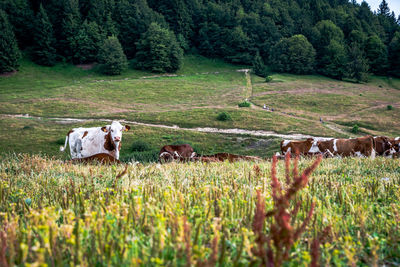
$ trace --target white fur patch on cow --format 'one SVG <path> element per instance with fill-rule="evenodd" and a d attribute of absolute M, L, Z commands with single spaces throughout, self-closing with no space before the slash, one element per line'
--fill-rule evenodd
<path fill-rule="evenodd" d="M 396 141 L 400 140 L 400 137 L 396 137 L 395 140 Z"/>
<path fill-rule="evenodd" d="M 311 153 L 321 153 L 321 152 L 317 144 L 317 143 L 319 140 L 319 138 L 314 138 L 314 142 L 313 142 L 311 147 L 308 152 Z"/>
<path fill-rule="evenodd" d="M 283 147 L 287 146 L 291 141 L 292 140 L 284 140 L 282 144 Z"/>
<path fill-rule="evenodd" d="M 337 140 L 339 139 L 334 139 L 333 144 L 333 146 L 334 152 L 338 152 L 337 145 Z"/>
<path fill-rule="evenodd" d="M 361 152 L 357 151 L 356 153 L 355 151 L 355 155 L 358 157 L 365 157 Z"/>

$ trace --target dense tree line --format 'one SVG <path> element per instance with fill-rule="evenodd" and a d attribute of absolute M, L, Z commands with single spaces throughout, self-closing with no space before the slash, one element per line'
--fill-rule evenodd
<path fill-rule="evenodd" d="M 132 62 L 132 66 L 157 72 L 175 72 L 181 65 L 183 53 L 197 53 L 209 57 L 217 57 L 233 63 L 254 65 L 258 75 L 264 76 L 268 69 L 299 74 L 317 73 L 338 79 L 351 78 L 360 81 L 366 80 L 369 73 L 400 76 L 400 18 L 390 11 L 386 1 L 382 0 L 378 10 L 373 13 L 366 2 L 357 5 L 356 1 L 339 0 L 177 0 L 0 0 L 1 36 L 1 72 L 17 69 L 21 49 L 37 64 L 52 66 L 58 61 L 66 61 L 76 64 L 100 62 L 104 73 L 117 74 L 127 67 L 127 60 Z"/>

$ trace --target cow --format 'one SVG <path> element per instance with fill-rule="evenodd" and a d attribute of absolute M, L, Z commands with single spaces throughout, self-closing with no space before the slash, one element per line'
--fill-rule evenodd
<path fill-rule="evenodd" d="M 80 128 L 75 128 L 69 131 L 66 137 L 65 143 L 64 147 L 60 147 L 60 151 L 64 151 L 69 141 L 70 153 L 72 159 L 77 159 L 89 157 L 101 153 L 105 153 L 110 155 L 118 160 L 121 147 L 122 133 L 124 131 L 128 131 L 131 127 L 128 125 L 122 126 L 118 121 L 114 121 L 110 124 L 102 127 Z"/>
<path fill-rule="evenodd" d="M 371 156 L 373 159 L 375 156 L 375 142 L 373 136 L 367 136 L 358 138 L 350 139 L 336 139 L 321 141 L 317 141 L 317 145 L 319 149 L 322 153 L 326 153 L 332 156 L 337 156 L 346 157 L 350 156 L 367 157 Z"/>
<path fill-rule="evenodd" d="M 173 160 L 186 161 L 187 161 L 194 157 L 196 154 L 193 149 L 189 144 L 183 144 L 181 145 L 167 145 L 162 147 L 159 153 L 159 161 L 160 163 L 164 162 L 168 162 Z"/>
<path fill-rule="evenodd" d="M 394 139 L 391 139 L 385 136 L 376 136 L 378 137 L 374 137 L 376 155 L 390 157 L 397 152 L 399 152 L 399 141 Z"/>
<path fill-rule="evenodd" d="M 316 137 L 312 137 L 314 138 L 309 138 L 305 140 L 282 140 L 280 144 L 281 151 L 284 156 L 285 154 L 289 152 L 293 154 L 306 155 L 313 155 L 318 154 L 323 152 L 318 149 L 317 143 L 319 141 L 324 141 L 331 140 L 330 138 Z"/>
<path fill-rule="evenodd" d="M 105 153 L 99 153 L 88 157 L 80 158 L 76 158 L 71 160 L 72 163 L 86 163 L 97 162 L 103 164 L 111 164 L 116 163 L 120 164 L 122 162 L 109 154 Z"/>

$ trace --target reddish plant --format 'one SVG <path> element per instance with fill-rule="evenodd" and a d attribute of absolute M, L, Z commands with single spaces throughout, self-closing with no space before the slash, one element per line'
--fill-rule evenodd
<path fill-rule="evenodd" d="M 8 267 L 9 266 L 6 258 L 7 244 L 7 235 L 5 231 L 6 230 L 1 230 L 0 233 L 0 266 Z"/>
<path fill-rule="evenodd" d="M 281 266 L 284 261 L 288 259 L 290 250 L 295 242 L 304 231 L 312 216 L 315 206 L 315 202 L 311 203 L 310 207 L 304 220 L 298 227 L 295 227 L 297 214 L 300 209 L 301 203 L 299 202 L 295 203 L 294 208 L 290 211 L 290 205 L 297 193 L 307 185 L 310 176 L 322 160 L 322 156 L 318 157 L 312 165 L 305 170 L 299 175 L 298 170 L 298 157 L 295 158 L 291 178 L 290 177 L 290 155 L 288 152 L 285 158 L 286 181 L 287 187 L 285 191 L 281 184 L 278 179 L 276 173 L 277 157 L 273 156 L 271 175 L 271 180 L 272 197 L 274 204 L 273 210 L 265 213 L 265 202 L 261 195 L 261 191 L 257 191 L 257 197 L 256 208 L 253 223 L 253 231 L 257 236 L 256 240 L 257 246 L 253 248 L 252 252 L 261 259 L 264 266 Z M 265 218 L 273 216 L 273 221 L 270 227 L 270 231 L 268 235 L 263 233 Z"/>

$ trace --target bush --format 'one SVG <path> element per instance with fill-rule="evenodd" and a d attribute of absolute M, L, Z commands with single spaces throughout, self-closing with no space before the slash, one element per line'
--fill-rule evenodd
<path fill-rule="evenodd" d="M 265 81 L 268 82 L 272 81 L 273 77 L 272 79 L 272 76 L 266 76 Z"/>
<path fill-rule="evenodd" d="M 251 105 L 251 103 L 246 101 L 244 101 L 240 103 L 237 105 L 240 107 L 250 107 Z"/>
<path fill-rule="evenodd" d="M 357 134 L 359 131 L 359 127 L 356 123 L 352 128 L 351 131 L 352 133 Z"/>
<path fill-rule="evenodd" d="M 221 121 L 225 121 L 232 120 L 231 116 L 226 112 L 222 112 L 218 114 L 217 119 L 217 120 Z"/>
<path fill-rule="evenodd" d="M 117 37 L 111 36 L 103 42 L 103 44 L 100 49 L 98 56 L 99 63 L 101 63 L 101 72 L 105 74 L 112 75 L 117 75 L 121 74 L 121 72 L 127 68 L 127 59 L 124 53 L 121 45 Z"/>
<path fill-rule="evenodd" d="M 387 105 L 387 110 L 392 110 L 393 108 L 393 106 L 391 105 Z"/>
<path fill-rule="evenodd" d="M 146 142 L 142 140 L 137 140 L 132 144 L 131 149 L 132 152 L 142 152 L 151 150 L 151 145 Z"/>

